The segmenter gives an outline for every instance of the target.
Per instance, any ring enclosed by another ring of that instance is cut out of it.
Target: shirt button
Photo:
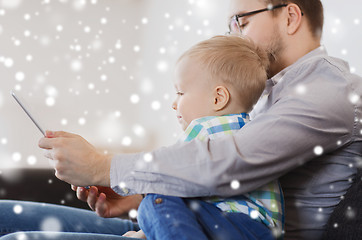
[[[160,204],[164,201],[163,200],[162,198],[159,198],[155,199],[155,201],[156,204]]]

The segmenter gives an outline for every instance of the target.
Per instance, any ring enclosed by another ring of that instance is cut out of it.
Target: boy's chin
[[[181,124],[180,125],[183,131],[185,131],[189,125],[190,124],[183,121],[179,123]]]

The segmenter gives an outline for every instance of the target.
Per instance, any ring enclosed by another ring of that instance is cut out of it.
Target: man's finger
[[[43,138],[40,139],[38,143],[38,146],[43,149],[53,149],[56,141],[56,139],[48,138],[43,137]]]
[[[76,135],[68,132],[60,131],[51,131],[47,130],[46,133],[46,137],[49,138],[67,137],[73,137],[78,135]]]
[[[53,160],[53,157],[52,150],[46,150],[45,152],[44,150],[43,156],[49,159],[49,160]],[[55,162],[51,162],[51,166],[55,167],[54,166],[56,165]]]

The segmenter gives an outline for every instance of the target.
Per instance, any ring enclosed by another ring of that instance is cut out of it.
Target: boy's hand
[[[61,131],[57,132],[46,131],[46,137],[39,139],[39,146],[41,148],[46,149],[44,156],[55,161],[55,163],[56,177],[71,184],[78,186],[87,186],[89,185],[110,186],[110,178],[109,174],[112,156],[100,153],[89,143],[83,138],[81,136]]]
[[[82,201],[87,202],[90,208],[94,211],[100,216],[105,218],[118,217],[128,213],[132,209],[137,209],[140,203],[143,199],[141,195],[135,195],[123,197],[114,192],[111,188],[107,187],[98,187],[93,186],[88,189],[81,187],[72,186],[72,188],[77,194],[77,198]]]
[[[139,232],[134,231],[130,231],[124,234],[123,236],[125,237],[138,238],[142,239],[146,239],[146,237],[143,232],[142,230],[137,231]]]

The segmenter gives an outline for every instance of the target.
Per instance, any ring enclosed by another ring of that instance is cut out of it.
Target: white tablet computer
[[[40,126],[38,123],[33,117],[27,108],[25,107],[24,102],[22,102],[20,98],[13,92],[15,91],[11,91],[11,94],[16,101],[28,116],[40,131],[45,137],[45,133],[44,131]]]

